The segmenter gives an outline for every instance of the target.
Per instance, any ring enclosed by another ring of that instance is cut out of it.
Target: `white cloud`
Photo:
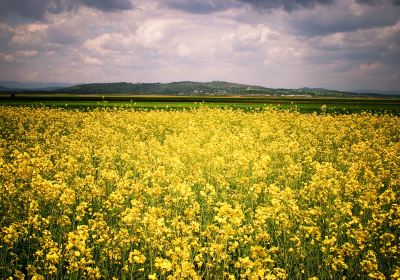
[[[5,23],[0,22],[0,34],[11,33],[13,32],[13,28],[9,25]]]
[[[25,51],[16,51],[15,54],[16,57],[24,58],[28,58],[36,56],[38,53],[38,51],[34,50],[29,50]]]
[[[48,24],[32,23],[33,24],[18,25],[14,30],[13,35],[10,41],[10,45],[19,48],[26,48],[30,49],[40,47],[47,44],[46,32],[48,28]]]
[[[91,65],[101,65],[103,64],[101,60],[95,57],[87,55],[81,55],[80,57],[82,61],[86,64]]]
[[[109,51],[105,46],[106,43],[110,42],[113,38],[123,36],[119,34],[115,34],[105,33],[101,35],[100,36],[93,39],[86,40],[83,44],[83,47],[87,49],[89,51],[99,54],[103,56],[108,55]]]
[[[184,43],[180,43],[182,44],[179,44],[177,48],[177,52],[178,56],[183,57],[189,57],[192,53],[191,48]]]
[[[358,71],[359,69],[362,74],[371,74],[375,72],[380,69],[381,69],[382,65],[381,63],[364,63],[360,65],[359,64]]]
[[[267,42],[267,40],[270,34],[273,33],[270,28],[262,24],[258,24],[257,26],[253,26],[249,24],[240,24],[233,37],[233,42],[232,42],[234,50],[241,51],[256,51],[263,47]]]
[[[174,36],[174,32],[179,31],[179,25],[182,24],[181,20],[171,19],[157,19],[155,20],[149,20],[143,23],[138,29],[135,34],[137,42],[144,47],[153,48],[159,48],[163,44],[164,44],[166,40],[170,39],[170,36]]]
[[[6,53],[4,54],[0,54],[0,57],[2,61],[6,63],[11,64],[15,62],[15,56],[11,55],[13,54],[8,54]]]

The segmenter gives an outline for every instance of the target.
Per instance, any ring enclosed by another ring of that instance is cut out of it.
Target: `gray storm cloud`
[[[77,9],[82,5],[97,9],[106,12],[112,12],[116,11],[129,10],[133,8],[133,3],[129,0],[2,0],[0,3],[0,15],[10,14],[14,13],[24,17],[36,20],[42,19],[46,12],[57,14],[66,11]]]
[[[236,7],[241,4],[247,4],[257,9],[277,9],[281,8],[287,11],[291,11],[299,9],[308,8],[312,8],[318,5],[322,5],[331,4],[335,2],[335,0],[266,0],[166,0],[164,3],[168,6],[176,9],[192,13],[199,14],[212,13],[231,8]]]
[[[356,0],[356,2],[360,4],[373,5],[377,5],[381,4],[385,2],[384,0]],[[391,2],[392,4],[398,6],[396,5],[400,5],[400,0],[391,0]]]
[[[360,30],[383,27],[395,25],[399,18],[399,9],[388,9],[387,6],[382,6],[374,7],[376,6],[363,10],[362,14],[343,8],[334,12],[333,12],[328,9],[320,11],[319,16],[314,16],[310,13],[306,13],[290,18],[287,20],[290,24],[297,34],[308,36],[322,36],[342,32],[350,32]]]
[[[79,0],[80,3],[103,11],[114,11],[129,10],[133,8],[133,3],[129,0]]]
[[[334,0],[272,0],[268,1],[258,0],[240,0],[241,2],[246,3],[253,5],[258,8],[270,9],[277,8],[282,8],[287,11],[291,11],[304,8],[312,8],[316,6],[317,5],[325,5],[332,4],[336,1]]]
[[[258,10],[282,9],[288,12],[290,12],[302,9],[311,9],[321,5],[332,5],[338,2],[337,0],[166,0],[162,3],[172,8],[195,14],[202,14],[213,13],[235,7],[241,4],[247,4]],[[400,0],[355,0],[358,4],[365,5],[372,5],[377,6],[388,2],[394,5],[400,5]]]
[[[241,2],[250,4],[258,8],[271,9],[278,8],[282,8],[287,11],[290,11],[307,8],[313,8],[319,5],[326,5],[335,4],[338,0],[237,0]],[[376,6],[378,5],[385,4],[385,2],[389,2],[394,5],[400,5],[400,0],[356,0],[357,3],[363,5],[372,5]]]
[[[186,12],[197,14],[208,14],[228,9],[238,4],[231,0],[192,0],[190,1],[186,0],[166,0],[162,2],[165,6]]]

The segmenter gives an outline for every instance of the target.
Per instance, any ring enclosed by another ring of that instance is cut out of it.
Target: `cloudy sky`
[[[0,0],[0,80],[9,80],[25,82],[60,82],[77,83],[100,82],[165,82],[186,80],[203,81],[220,80],[275,87],[296,88],[306,86],[345,90],[364,89],[378,89],[383,90],[400,89],[400,0]]]

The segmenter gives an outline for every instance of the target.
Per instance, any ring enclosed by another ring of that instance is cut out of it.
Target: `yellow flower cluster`
[[[170,111],[146,111],[122,109],[99,109],[88,111],[19,107],[0,107],[0,279],[288,279],[400,279],[400,117],[365,113],[351,115],[303,114],[293,111],[256,110],[247,112],[225,109],[205,109]]]

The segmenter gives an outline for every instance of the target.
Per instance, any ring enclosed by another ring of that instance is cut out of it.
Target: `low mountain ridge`
[[[43,92],[52,93],[75,94],[91,94],[106,95],[119,94],[142,95],[164,95],[187,96],[237,96],[241,95],[246,96],[281,96],[316,97],[321,96],[344,97],[397,97],[400,95],[392,95],[373,92],[346,92],[331,90],[323,88],[315,88],[305,87],[297,89],[273,88],[269,88],[261,86],[235,83],[220,81],[202,82],[182,81],[167,83],[130,83],[126,82],[108,83],[98,83],[82,84],[62,87],[62,84],[57,84],[61,87],[51,88],[52,87],[43,88],[12,88],[4,86],[4,82],[0,82],[0,91],[5,93],[9,92],[38,93]],[[35,85],[52,85],[49,83],[45,83]],[[17,82],[12,82],[15,86]]]
[[[1,87],[5,88],[9,90],[47,90],[45,91],[55,90],[61,88],[70,87],[74,84],[66,83],[58,83],[52,82],[48,83],[30,82],[5,81],[0,81],[0,90],[4,90]]]
[[[0,91],[2,92],[6,92],[11,91],[13,90],[3,86],[0,86]]]
[[[243,84],[224,82],[220,81],[204,82],[180,81],[181,82],[161,83],[128,83],[124,82],[116,83],[102,83],[84,84],[65,88],[58,90],[58,92],[69,93],[87,93],[108,94],[115,93],[126,94],[130,93],[145,94],[166,94],[183,95],[208,94],[212,95],[217,94],[229,94],[243,92],[247,90],[256,90],[266,92],[270,89],[259,86],[252,86]]]
[[[124,82],[116,83],[98,83],[78,85],[57,90],[57,92],[64,93],[97,94],[124,94],[147,95],[155,94],[164,95],[182,95],[197,96],[205,95],[216,96],[214,95],[228,96],[241,95],[250,96],[254,95],[259,96],[320,96],[343,96],[351,94],[342,92],[329,90],[319,91],[312,89],[274,89],[261,86],[235,83],[220,81],[203,82],[183,81],[178,82],[164,83],[128,83]]]

